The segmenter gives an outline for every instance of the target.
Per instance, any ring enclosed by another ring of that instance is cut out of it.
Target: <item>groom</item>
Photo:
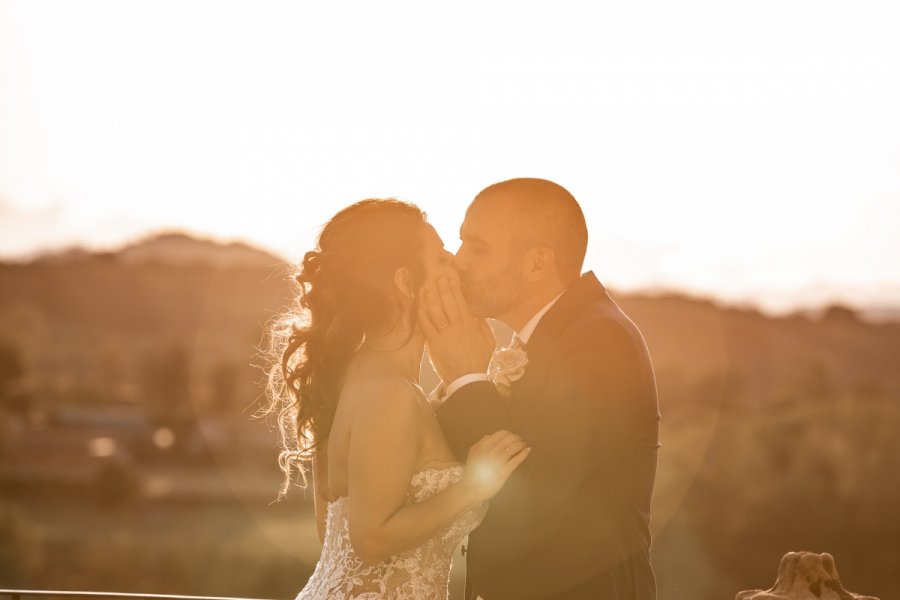
[[[460,282],[440,280],[435,290],[429,290],[420,316],[431,360],[445,385],[437,415],[455,455],[464,460],[469,447],[485,435],[504,428],[521,435],[533,450],[493,501],[481,526],[471,533],[467,553],[467,599],[491,600],[568,599],[655,600],[655,577],[650,566],[650,504],[657,462],[659,417],[654,372],[640,331],[616,305],[592,272],[581,274],[588,234],[583,214],[575,198],[561,186],[543,179],[513,179],[487,187],[470,204],[460,231],[461,245],[454,259]],[[504,352],[515,368],[491,381],[487,373],[494,342],[484,326],[483,317],[501,320],[516,331],[511,351]]]

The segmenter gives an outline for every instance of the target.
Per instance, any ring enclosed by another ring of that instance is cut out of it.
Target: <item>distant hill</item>
[[[874,322],[885,323],[900,323],[900,307],[872,307],[861,311],[862,316],[867,320]]]
[[[659,296],[630,295],[617,297],[618,302],[641,328],[649,345],[658,376],[700,381],[711,378],[732,400],[762,401],[795,393],[797,389],[817,385],[829,388],[830,393],[877,387],[900,394],[900,323],[869,323],[847,307],[833,307],[816,317],[801,315],[770,317],[752,309],[721,306],[711,301],[671,295]]]
[[[236,395],[247,403],[258,394],[259,371],[250,365],[261,364],[255,348],[262,343],[266,322],[291,303],[287,278],[289,267],[281,258],[243,244],[221,244],[177,234],[167,234],[143,240],[115,252],[97,253],[79,251],[59,253],[24,264],[0,264],[0,340],[14,345],[22,358],[37,396],[61,398],[77,395],[81,400],[120,395],[116,390],[131,390],[130,397],[139,397],[139,390],[147,387],[149,364],[185,352],[190,362],[192,390],[201,396],[211,394],[208,379],[225,364],[238,370]]]
[[[248,267],[265,268],[282,263],[283,259],[261,250],[242,243],[234,242],[223,244],[196,238],[183,233],[165,233],[143,239],[122,249],[117,254],[119,261],[130,264],[145,264],[153,262],[177,265],[207,264],[222,268]]]
[[[283,259],[265,251],[240,242],[222,243],[176,231],[169,231],[154,234],[130,243],[115,251],[98,253],[75,247],[38,256],[34,261],[41,263],[69,263],[97,256],[109,256],[120,262],[128,264],[144,264],[153,263],[175,265],[207,265],[221,267],[265,267],[280,263]]]
[[[56,377],[104,379],[104,363],[116,363],[124,379],[137,381],[142,359],[173,344],[187,345],[198,369],[210,370],[216,362],[229,361],[246,366],[254,361],[254,347],[262,342],[266,322],[291,302],[286,265],[282,258],[243,244],[223,244],[178,233],[169,233],[148,238],[111,253],[69,252],[23,264],[0,264],[0,336],[17,341],[33,373]],[[861,388],[900,391],[900,325],[867,323],[852,310],[837,306],[818,317],[799,315],[774,318],[752,309],[721,306],[712,301],[675,295],[612,294],[643,331],[653,356],[665,402],[700,394],[727,395],[731,401],[757,402],[788,395],[805,386],[818,385],[832,393]]]

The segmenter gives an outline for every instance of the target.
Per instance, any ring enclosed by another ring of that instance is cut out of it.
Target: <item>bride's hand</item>
[[[531,450],[518,435],[505,430],[501,430],[485,436],[471,447],[468,453],[462,481],[472,492],[478,502],[490,499],[499,492],[512,472],[526,459]]]

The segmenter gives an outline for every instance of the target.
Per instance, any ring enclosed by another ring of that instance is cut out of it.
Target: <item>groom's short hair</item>
[[[511,242],[517,251],[537,246],[550,247],[554,252],[557,271],[562,282],[569,284],[580,277],[586,251],[588,235],[585,217],[579,204],[572,194],[560,185],[548,180],[536,178],[516,178],[494,184],[486,188],[476,197],[476,201],[502,196],[510,215],[510,227],[513,233]]]

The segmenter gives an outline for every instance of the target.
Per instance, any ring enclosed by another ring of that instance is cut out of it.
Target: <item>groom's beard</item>
[[[521,301],[525,291],[525,280],[518,265],[509,265],[506,269],[492,278],[477,280],[468,272],[460,273],[461,290],[474,316],[484,318],[497,318],[504,314]]]

